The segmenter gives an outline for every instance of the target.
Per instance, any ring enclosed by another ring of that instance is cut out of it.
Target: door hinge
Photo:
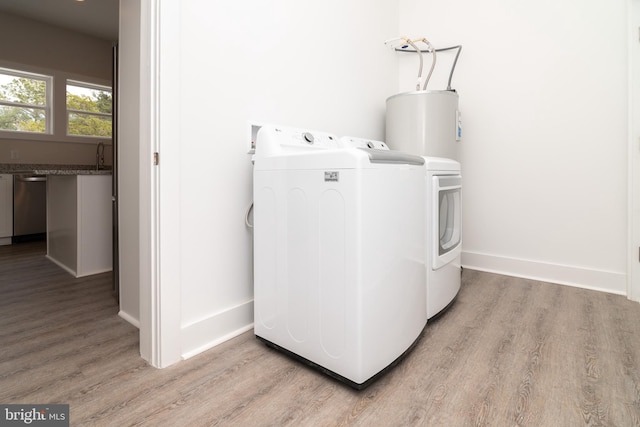
[[[156,167],[159,163],[159,154],[158,152],[154,152],[153,155],[153,163]]]

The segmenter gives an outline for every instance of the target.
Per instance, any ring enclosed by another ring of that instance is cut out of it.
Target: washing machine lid
[[[253,157],[254,165],[254,171],[263,170],[287,170],[332,169],[374,168],[387,167],[380,164],[395,165],[424,166],[424,159],[420,156],[389,150],[383,142],[353,138],[339,140],[335,135],[329,133],[292,128],[281,128],[273,126],[264,126],[258,130],[255,153]]]
[[[368,156],[371,163],[381,163],[400,164],[421,165],[425,165],[425,160],[423,157],[398,151],[387,150],[358,147],[357,149],[361,150],[367,153]]]

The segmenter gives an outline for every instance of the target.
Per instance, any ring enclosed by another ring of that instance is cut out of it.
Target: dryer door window
[[[433,268],[437,269],[449,263],[459,255],[461,248],[461,178],[458,176],[433,176],[434,196],[434,207],[438,207],[435,213],[437,220],[433,222],[434,234]]]
[[[439,255],[443,255],[456,247],[460,242],[461,237],[460,228],[460,217],[459,213],[460,197],[460,189],[454,190],[441,191],[439,195]]]

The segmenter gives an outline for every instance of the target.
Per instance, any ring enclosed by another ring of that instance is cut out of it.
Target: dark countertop
[[[72,165],[50,164],[22,164],[0,163],[0,174],[27,174],[50,175],[111,175],[112,171],[111,166],[107,166],[103,169],[97,170],[95,165]]]

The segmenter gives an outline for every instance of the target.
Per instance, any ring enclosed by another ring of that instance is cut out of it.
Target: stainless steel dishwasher
[[[14,177],[14,190],[13,241],[16,242],[30,240],[46,239],[46,175],[22,174],[16,174]]]

